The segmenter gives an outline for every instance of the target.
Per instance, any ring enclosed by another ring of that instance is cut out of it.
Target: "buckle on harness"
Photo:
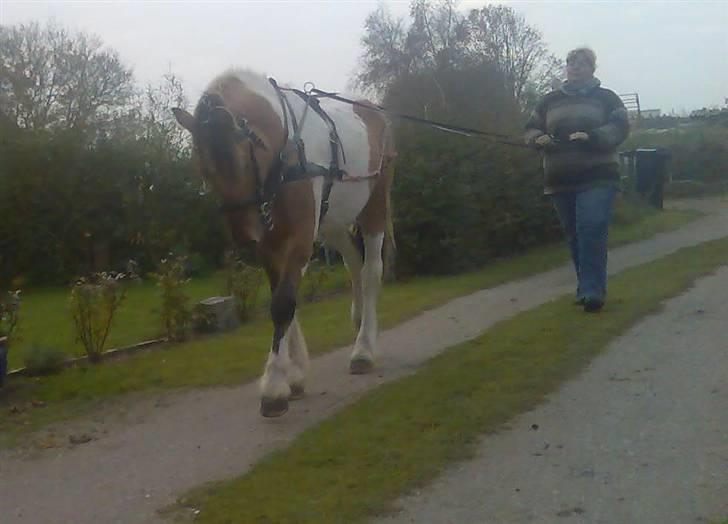
[[[260,205],[259,209],[261,221],[267,230],[271,230],[273,221],[272,220],[272,215],[271,202],[267,201],[263,201]]]

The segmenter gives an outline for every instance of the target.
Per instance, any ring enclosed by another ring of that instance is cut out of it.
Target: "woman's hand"
[[[569,135],[569,140],[572,141],[588,141],[590,137],[589,136],[586,132],[574,132]]]
[[[552,144],[553,141],[550,135],[546,134],[543,134],[536,138],[534,142],[539,146],[544,147],[548,145]]]

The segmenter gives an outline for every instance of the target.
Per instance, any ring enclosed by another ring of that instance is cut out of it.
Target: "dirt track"
[[[313,362],[308,398],[293,405],[289,414],[279,420],[260,419],[256,384],[186,392],[137,402],[130,407],[124,424],[91,420],[101,438],[77,446],[44,451],[32,459],[9,452],[0,453],[0,512],[2,523],[130,523],[159,521],[156,510],[174,501],[178,494],[207,481],[223,479],[240,473],[271,450],[285,445],[305,428],[331,415],[373,386],[416,371],[417,366],[445,348],[474,337],[498,321],[573,290],[571,268],[565,267],[460,298],[381,334],[379,341],[382,352],[378,374],[353,378],[346,373],[349,347],[324,355]],[[658,258],[683,247],[728,235],[728,208],[703,202],[714,214],[679,230],[610,252],[610,273]]]

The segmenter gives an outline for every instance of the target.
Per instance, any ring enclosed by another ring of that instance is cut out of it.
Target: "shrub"
[[[42,375],[54,373],[61,369],[66,358],[66,355],[63,350],[55,346],[46,346],[34,345],[24,351],[23,358],[23,362],[29,375]]]
[[[263,282],[263,273],[261,269],[248,264],[231,253],[227,253],[225,258],[226,274],[226,288],[228,293],[234,297],[237,316],[241,321],[245,321],[249,319],[256,306],[260,288]]]
[[[166,337],[171,341],[180,341],[187,338],[192,320],[192,314],[189,297],[184,293],[183,287],[190,280],[185,277],[186,257],[180,256],[174,258],[162,259],[157,272],[153,274],[161,293],[161,310],[160,314],[163,331]]]
[[[20,290],[3,292],[0,296],[0,338],[7,337],[7,342],[9,342],[17,332],[16,330],[18,324],[20,304]]]
[[[195,332],[199,334],[205,334],[214,333],[216,328],[215,317],[213,313],[202,308],[200,304],[197,304],[193,309],[191,315],[191,321]]]
[[[318,260],[312,260],[309,264],[300,286],[300,295],[304,301],[310,302],[316,300],[321,297],[324,286],[329,279],[330,273],[330,268],[324,263]]]
[[[125,298],[126,293],[121,284],[124,274],[110,275],[106,273],[96,273],[90,277],[78,279],[71,290],[70,303],[71,312],[77,337],[82,344],[90,362],[99,362],[111,327],[114,315]]]
[[[664,147],[670,151],[671,157],[667,168],[670,179],[675,183],[668,186],[668,192],[677,196],[699,195],[725,191],[728,181],[725,167],[728,162],[728,127],[707,123],[692,123],[688,125],[681,125],[668,129],[635,131],[620,149],[626,149]]]

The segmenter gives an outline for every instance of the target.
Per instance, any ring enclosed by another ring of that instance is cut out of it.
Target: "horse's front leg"
[[[300,283],[304,267],[310,255],[310,250],[302,250],[287,259],[284,265],[286,269],[278,274],[269,270],[272,292],[270,312],[273,323],[273,337],[270,351],[261,382],[261,414],[266,417],[277,417],[286,413],[290,399],[302,398],[304,391],[305,377],[308,366],[308,355],[302,333],[295,317],[297,289]]]
[[[290,360],[288,379],[290,390],[289,400],[298,400],[304,397],[305,393],[305,383],[309,368],[309,357],[306,343],[300,326],[297,318],[295,315],[288,330],[287,337]]]
[[[264,373],[260,381],[261,397],[260,413],[266,417],[276,417],[287,413],[291,390],[288,379],[291,364],[289,352],[289,341],[287,335],[288,329],[294,318],[296,305],[295,288],[290,281],[283,279],[275,288],[272,294],[270,311],[274,327],[273,338]]]

